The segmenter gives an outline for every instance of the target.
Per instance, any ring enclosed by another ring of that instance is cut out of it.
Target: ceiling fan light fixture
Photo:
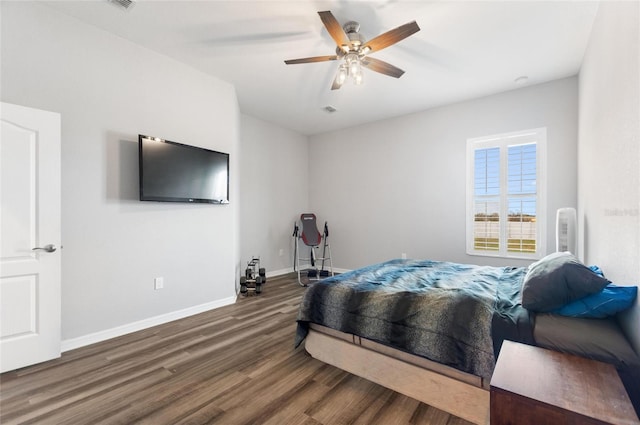
[[[362,84],[363,78],[363,73],[362,56],[357,52],[352,51],[343,57],[343,63],[340,64],[337,75],[335,80],[335,84],[338,88],[344,84],[349,77],[353,80],[356,85]]]
[[[348,68],[349,75],[355,76],[357,73],[361,72],[361,68],[360,59],[358,55],[354,53],[350,53],[345,59]]]
[[[363,81],[363,73],[361,71],[354,75],[354,81],[356,85],[361,85]]]
[[[349,65],[349,74],[354,76],[358,74],[360,71],[360,66],[358,62],[359,61],[352,61]]]
[[[345,82],[348,75],[348,70],[345,64],[341,64],[339,68],[337,80],[338,84],[342,85]]]

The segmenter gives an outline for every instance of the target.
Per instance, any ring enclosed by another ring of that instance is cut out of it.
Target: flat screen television
[[[229,203],[229,154],[143,135],[139,135],[139,179],[140,201],[149,201],[199,203],[225,204]]]

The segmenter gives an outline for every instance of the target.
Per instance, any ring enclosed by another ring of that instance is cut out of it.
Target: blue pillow
[[[616,314],[632,306],[637,295],[638,287],[634,286],[617,286],[609,283],[601,292],[590,295],[568,304],[552,312],[560,315],[572,317],[591,318],[605,318]]]
[[[601,277],[605,277],[603,272],[598,265],[592,265],[588,267],[589,269]]]

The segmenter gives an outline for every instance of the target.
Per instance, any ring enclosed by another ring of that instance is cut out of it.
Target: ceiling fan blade
[[[373,71],[381,73],[392,77],[399,78],[406,72],[384,61],[369,57],[367,57],[362,60],[362,65],[367,68]]]
[[[351,44],[349,38],[339,23],[334,16],[330,11],[320,11],[318,13],[322,21],[328,32],[333,39],[339,47],[346,46],[344,45],[350,46]]]
[[[337,55],[329,55],[325,56],[321,56],[302,58],[299,59],[285,60],[285,64],[295,64],[310,63],[328,61],[335,60],[339,59]]]
[[[421,30],[415,20],[384,33],[372,39],[365,43],[365,49],[367,46],[370,50],[369,52],[379,51],[400,41]]]

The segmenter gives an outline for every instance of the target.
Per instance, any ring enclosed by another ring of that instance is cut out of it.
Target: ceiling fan
[[[335,60],[345,60],[340,66],[331,88],[333,90],[339,89],[348,77],[352,77],[357,85],[362,83],[362,67],[393,77],[398,78],[403,75],[404,71],[386,62],[368,56],[369,54],[386,48],[410,36],[420,30],[419,26],[413,21],[386,32],[368,41],[359,33],[360,24],[353,21],[346,22],[342,28],[330,10],[318,12],[325,27],[337,45],[335,55],[331,55],[285,60],[286,65],[295,64],[319,62]]]

